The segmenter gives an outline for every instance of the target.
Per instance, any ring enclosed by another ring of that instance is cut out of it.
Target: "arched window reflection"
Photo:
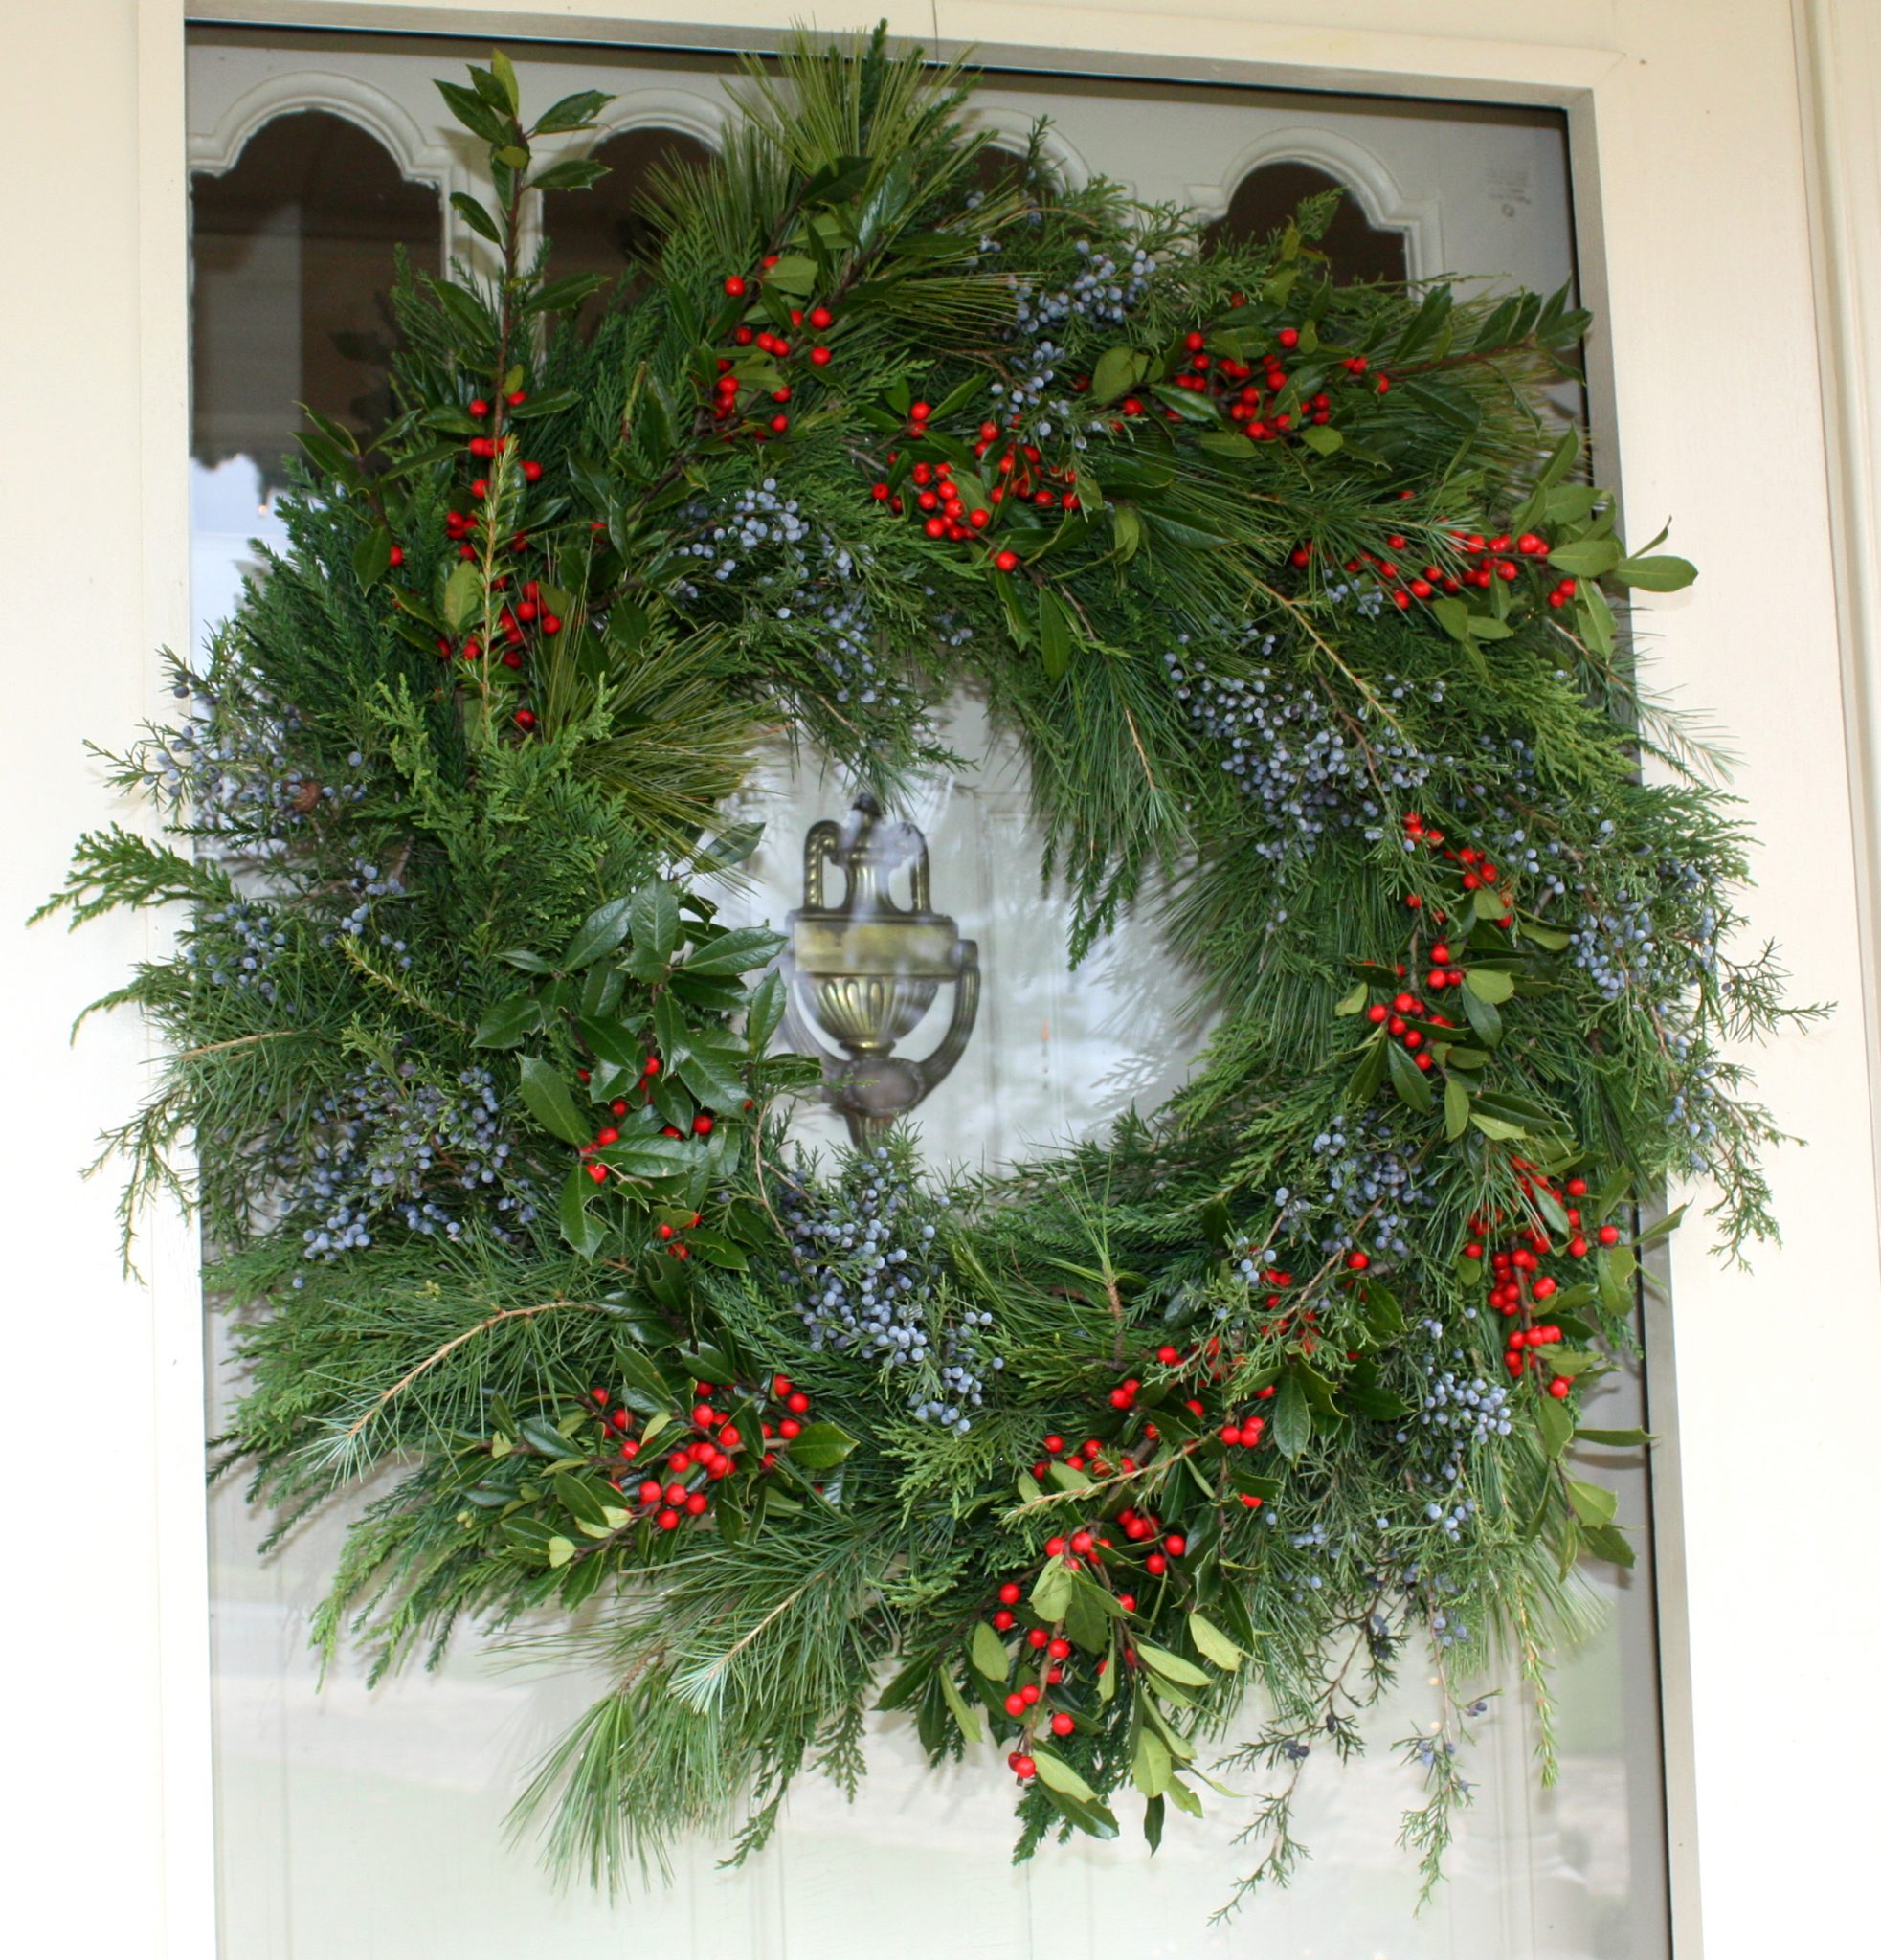
[[[265,480],[278,479],[280,459],[294,449],[302,402],[363,433],[385,419],[391,336],[387,296],[394,278],[396,247],[404,246],[417,268],[437,273],[440,259],[440,210],[437,188],[405,180],[396,162],[373,137],[347,118],[308,109],[274,119],[247,144],[235,165],[223,174],[197,173],[192,184],[192,326],[193,455],[208,465],[245,456]]]
[[[1261,166],[1243,178],[1235,190],[1224,217],[1207,230],[1209,238],[1237,243],[1256,242],[1285,226],[1304,200],[1333,189],[1343,193],[1332,221],[1318,246],[1328,255],[1336,282],[1344,284],[1381,279],[1401,279],[1409,276],[1406,234],[1397,229],[1373,226],[1354,189],[1327,171],[1302,162],[1281,161]]]
[[[699,138],[669,127],[642,126],[620,132],[598,145],[591,154],[608,167],[610,174],[587,190],[548,191],[542,198],[541,226],[553,250],[552,270],[554,277],[589,273],[616,277],[658,245],[657,230],[641,210],[641,196],[654,170],[664,167],[701,168],[710,162],[713,152]],[[600,301],[592,300],[584,312],[589,323],[598,316]]]

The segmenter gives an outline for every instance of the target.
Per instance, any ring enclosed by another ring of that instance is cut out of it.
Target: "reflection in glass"
[[[611,172],[591,189],[549,191],[542,195],[542,234],[552,241],[554,275],[602,274],[613,279],[650,253],[657,240],[656,228],[641,210],[641,195],[657,172],[677,168],[698,168],[709,162],[712,153],[700,139],[672,128],[645,126],[620,132],[596,145],[590,153]],[[583,325],[591,330],[606,301],[591,300],[583,309]]]
[[[1288,225],[1300,202],[1333,189],[1342,192],[1340,201],[1319,246],[1329,256],[1336,282],[1343,284],[1381,279],[1402,279],[1408,276],[1406,235],[1400,230],[1373,225],[1353,189],[1325,170],[1301,162],[1285,161],[1263,165],[1239,183],[1223,218],[1207,230],[1209,238],[1225,242],[1257,242]]]
[[[928,843],[913,823],[882,820],[881,806],[864,793],[841,825],[823,818],[804,837],[804,904],[789,914],[782,968],[789,988],[789,1032],[794,1046],[822,1059],[825,1101],[845,1117],[852,1141],[860,1147],[910,1112],[949,1074],[966,1047],[976,1014],[979,982],[976,945],[960,939],[953,920],[931,911]],[[940,1043],[923,1062],[897,1056],[892,1051],[923,1019],[944,983],[955,987],[952,1016]],[[825,881],[832,867],[844,875],[842,902],[829,904]],[[901,872],[907,872],[908,903],[900,902],[890,887]]]
[[[280,480],[280,460],[293,450],[304,404],[364,434],[387,419],[391,330],[386,304],[401,245],[421,271],[439,270],[440,209],[437,188],[405,181],[394,159],[366,131],[337,115],[309,109],[276,118],[249,141],[235,164],[221,175],[198,172],[192,180],[192,454],[205,465],[247,456],[269,483]]]

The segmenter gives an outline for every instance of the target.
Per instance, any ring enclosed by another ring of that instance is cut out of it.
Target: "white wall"
[[[1809,1145],[1775,1164],[1787,1244],[1748,1277],[1720,1272],[1693,1234],[1674,1253],[1674,1334],[1657,1384],[1677,1393],[1661,1530],[1669,1660],[1691,1691],[1672,1749],[1682,1956],[1735,1954],[1856,1951],[1876,1816],[1877,1704],[1859,1680],[1880,1602],[1870,1540],[1867,1371],[1878,1278],[1863,956],[1876,919],[1852,821],[1845,690],[1858,709],[1853,753],[1866,768],[1874,532],[1868,501],[1881,243],[1871,223],[1875,91],[1881,63],[1870,0],[1563,0],[1544,10],[1457,0],[1193,0],[1180,9],[1076,0],[793,5],[784,0],[662,0],[663,29],[604,0],[518,8],[491,0],[234,0],[192,11],[286,21],[631,39],[717,22],[724,36],[812,11],[829,27],[871,21],[1132,74],[1234,73],[1248,79],[1570,102],[1589,293],[1604,313],[1596,384],[1636,531],[1676,515],[1678,542],[1708,572],[1691,592],[1650,602],[1661,680],[1727,728],[1766,849],[1755,924],[1785,941],[1801,993],[1842,1003],[1834,1023],[1762,1058],[1767,1096]],[[154,644],[187,632],[181,31],[175,0],[72,0],[10,20],[13,154],[47,164],[15,204],[5,530],[15,557],[11,757],[1,778],[11,1071],[1,1188],[9,1217],[10,1594],[0,1637],[20,1820],[7,1837],[6,1930],[38,1930],[29,1951],[209,1954],[195,1308],[183,1238],[158,1244],[149,1295],[121,1284],[110,1247],[109,1188],[75,1180],[93,1130],[121,1111],[140,1074],[137,1031],[102,1024],[69,1051],[65,1026],[144,944],[137,924],[13,937],[29,905],[56,880],[70,835],[111,813],[79,740],[123,740],[144,705]],[[1840,585],[1832,550],[1830,482],[1847,546]],[[1818,336],[1832,364],[1826,446]]]

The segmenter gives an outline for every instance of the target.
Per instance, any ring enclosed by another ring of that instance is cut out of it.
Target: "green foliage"
[[[1684,584],[1683,561],[1627,549],[1543,394],[1586,324],[1562,298],[1332,284],[1314,210],[1262,247],[1203,254],[1188,215],[1050,185],[1037,151],[1009,187],[976,200],[967,84],[876,39],[799,46],[751,80],[722,162],[655,187],[656,251],[587,338],[573,317],[593,284],[519,256],[527,197],[593,173],[534,157],[539,137],[588,128],[604,99],[571,96],[528,125],[506,60],[441,88],[449,112],[489,148],[498,204],[462,209],[503,269],[402,281],[397,414],[369,449],[317,422],[278,559],[177,692],[188,712],[116,765],[166,814],[169,846],[113,828],[82,840],[56,910],[180,906],[179,950],[126,984],[168,1045],[154,1096],[119,1136],[136,1202],[188,1184],[250,1378],[221,1447],[283,1521],[378,1474],[315,1630],[327,1651],[359,1637],[380,1670],[438,1648],[457,1624],[573,1609],[552,1650],[612,1683],[526,1793],[556,1861],[608,1882],[699,1827],[763,1843],[793,1776],[815,1766],[853,1788],[869,1707],[904,1707],[936,1761],[993,1743],[1020,1768],[1020,1852],[1057,1829],[1111,1837],[1132,1789],[1154,1844],[1170,1809],[1199,1811],[1210,1751],[1250,1691],[1273,1715],[1231,1768],[1278,1773],[1249,1826],[1253,1882],[1294,1868],[1288,1802],[1310,1739],[1355,1748],[1355,1716],[1422,1642],[1442,1673],[1504,1642],[1538,1676],[1546,1628],[1574,1627],[1577,1556],[1630,1557],[1610,1494],[1570,1472],[1577,1388],[1626,1353],[1640,1273],[1634,1206],[1689,1171],[1714,1176],[1725,1245],[1771,1228],[1758,1153],[1777,1137],[1727,1051],[1788,1016],[1773,958],[1733,952],[1747,838],[1702,756],[1640,692],[1614,595]],[[1156,905],[1218,1031],[1193,1081],[1166,1111],[950,1192],[924,1186],[907,1138],[831,1168],[790,1155],[787,1114],[816,1070],[772,1046],[784,1006],[771,935],[720,925],[705,892],[752,840],[714,833],[763,730],[782,726],[885,799],[940,753],[929,711],[966,683],[1023,740],[1049,863],[1077,904],[1074,959],[1136,903]],[[1422,1742],[1405,1840],[1433,1875],[1461,1790],[1451,1750]]]

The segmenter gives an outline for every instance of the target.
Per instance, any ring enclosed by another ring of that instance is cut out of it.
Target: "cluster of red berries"
[[[1278,407],[1288,381],[1283,356],[1298,347],[1300,334],[1296,328],[1283,327],[1275,335],[1279,350],[1262,353],[1258,377],[1254,364],[1228,355],[1209,353],[1206,333],[1192,329],[1184,338],[1185,364],[1170,378],[1175,388],[1209,398],[1224,408],[1229,420],[1252,441],[1280,441],[1301,427],[1328,425],[1332,418],[1332,399],[1324,390],[1300,399],[1297,412]],[[1134,417],[1147,412],[1140,396],[1129,395],[1120,405],[1124,416]],[[1176,408],[1164,408],[1165,418],[1175,422],[1182,419]],[[1363,373],[1362,360],[1356,369],[1347,363],[1348,371]]]
[[[1457,1024],[1410,991],[1400,991],[1387,1001],[1374,1001],[1366,1008],[1366,1017],[1374,1026],[1382,1026],[1388,1037],[1400,1043],[1420,1071],[1429,1073],[1435,1061],[1425,1043],[1424,1028],[1445,1031],[1453,1030]],[[1451,969],[1434,965],[1431,976],[1433,983],[1440,977],[1447,987]],[[1370,1262],[1361,1253],[1347,1260],[1354,1270],[1362,1270]],[[1440,951],[1448,960],[1449,948],[1441,942],[1431,949],[1433,962]],[[1405,969],[1400,966],[1395,970],[1402,978]],[[1461,969],[1456,969],[1458,985],[1463,977]]]
[[[663,1461],[664,1480],[649,1475],[633,1490],[643,1518],[661,1531],[671,1531],[710,1512],[713,1487],[734,1473],[747,1441],[728,1412],[714,1405],[714,1396],[750,1401],[751,1395],[737,1387],[694,1382],[695,1404],[686,1418],[673,1418],[697,1433],[691,1440],[674,1445]],[[781,1374],[773,1377],[763,1393],[773,1414],[760,1418],[760,1433],[765,1445],[750,1468],[755,1475],[774,1471],[779,1456],[801,1432],[811,1398]],[[617,1452],[618,1464],[631,1464],[641,1453],[642,1442],[632,1436],[635,1417],[625,1406],[607,1411],[610,1399],[604,1388],[590,1390],[609,1444]],[[613,1466],[608,1481],[625,1495],[624,1471]]]
[[[990,420],[981,422],[974,453],[980,459],[996,445],[1002,449],[995,463],[996,481],[984,494],[987,501],[970,505],[962,497],[951,461],[917,461],[910,470],[911,498],[906,497],[885,479],[871,483],[870,498],[898,516],[907,513],[909,503],[929,539],[970,544],[995,523],[1000,506],[1010,499],[1041,510],[1074,511],[1080,507],[1075,469],[1053,469],[1035,445],[1002,437],[998,424]],[[1012,572],[1021,563],[1016,551],[995,547],[992,558],[997,571]],[[912,434],[925,434],[930,406],[917,400],[909,411]],[[900,451],[889,451],[886,460],[890,468],[900,460]]]
[[[1469,1260],[1489,1259],[1491,1280],[1488,1302],[1497,1311],[1517,1324],[1509,1330],[1504,1360],[1511,1376],[1520,1377],[1527,1370],[1531,1349],[1561,1342],[1562,1329],[1534,1317],[1559,1292],[1559,1279],[1541,1270],[1541,1261],[1557,1251],[1546,1230],[1536,1223],[1520,1227],[1501,1247],[1487,1249],[1485,1240],[1504,1224],[1500,1214],[1493,1218],[1475,1216],[1467,1221],[1471,1236],[1462,1250]],[[1569,1236],[1559,1251],[1576,1261],[1587,1258],[1595,1243],[1610,1248],[1620,1242],[1620,1229],[1611,1223],[1601,1225],[1589,1239],[1579,1203],[1589,1191],[1585,1177],[1572,1176],[1557,1187],[1527,1161],[1517,1158],[1511,1160],[1529,1194],[1544,1192],[1563,1212]],[[1557,1399],[1565,1399],[1575,1378],[1556,1373],[1546,1391]]]
[[[787,406],[793,401],[793,389],[787,381],[768,390],[737,377],[734,355],[718,355],[711,413],[726,440],[744,431],[758,442],[785,434],[792,424]],[[732,345],[740,350],[754,346],[776,361],[788,360],[800,348],[786,336],[762,326],[740,323],[731,333]],[[806,309],[793,305],[787,312],[793,330],[808,328],[814,336],[836,324],[836,316],[829,306],[820,303]],[[728,276],[721,282],[725,296],[734,301],[746,299],[778,260],[778,254],[764,256],[759,272],[749,278],[740,275]],[[806,350],[810,365],[820,369],[832,361],[832,350],[825,343],[813,340]]]
[[[1432,850],[1456,868],[1463,891],[1471,894],[1496,886],[1503,877],[1500,868],[1488,855],[1471,846],[1450,846],[1443,831],[1426,823],[1420,813],[1413,812],[1403,818],[1403,832],[1408,842]],[[1514,917],[1513,896],[1504,890],[1502,912],[1491,921],[1499,929],[1512,930]],[[1432,965],[1449,967],[1449,978],[1443,984],[1450,986],[1462,985],[1463,969],[1433,959]],[[1404,902],[1413,911],[1422,910],[1424,902],[1421,895],[1411,894]],[[1433,910],[1433,921],[1439,928],[1448,922],[1443,910]],[[1439,985],[1433,972],[1431,983],[1434,990]]]

